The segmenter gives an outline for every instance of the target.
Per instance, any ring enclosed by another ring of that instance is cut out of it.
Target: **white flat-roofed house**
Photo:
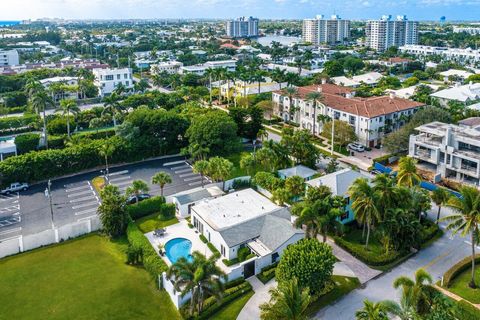
[[[237,61],[235,60],[220,60],[218,61],[209,61],[203,64],[196,65],[190,66],[184,66],[180,67],[179,73],[182,74],[191,73],[196,74],[201,76],[205,73],[207,69],[225,68],[229,71],[235,71]]]
[[[19,65],[19,58],[18,51],[14,49],[12,50],[1,50],[0,48],[0,67],[8,66],[12,66]]]
[[[344,76],[334,77],[330,79],[336,84],[339,85],[346,87],[358,87],[364,84],[369,86],[373,86],[377,84],[383,76],[383,75],[377,72],[370,72],[360,75],[354,76],[350,78],[348,78]]]
[[[297,93],[290,102],[288,95],[283,91],[276,91],[272,93],[272,100],[274,104],[275,113],[284,120],[297,123],[302,128],[312,131],[315,125],[315,134],[321,134],[323,123],[317,119],[320,115],[345,122],[352,126],[360,142],[365,145],[371,147],[378,145],[381,141],[384,134],[397,130],[406,123],[406,118],[413,114],[425,104],[400,98],[393,95],[364,98],[355,97],[355,89],[329,84],[323,84],[297,88]],[[307,97],[310,92],[320,92],[322,96],[321,100],[317,102],[315,111],[312,103]],[[292,105],[296,110],[292,117],[289,112]]]
[[[220,196],[224,195],[224,193],[219,187],[213,186],[215,187],[201,187],[192,189],[172,195],[172,196],[167,197],[167,202],[171,202],[175,204],[177,216],[184,218],[190,216],[191,212],[191,208],[198,203],[207,199],[213,199]]]
[[[472,75],[474,75],[475,74],[464,70],[450,69],[446,71],[440,73],[440,75],[444,77],[444,82],[450,82],[450,77],[452,77],[463,81]]]
[[[230,95],[230,97],[242,97],[255,94],[272,92],[287,87],[287,82],[278,83],[267,77],[261,83],[255,82],[248,82],[237,80],[236,82],[230,81],[226,83],[222,82],[222,84],[220,87],[220,92],[223,97]]]
[[[168,61],[166,62],[162,62],[155,64],[151,65],[150,69],[152,74],[160,74],[164,72],[168,73],[169,74],[174,74],[178,73],[183,64],[182,62],[174,61]]]
[[[451,178],[461,182],[470,183],[480,186],[480,118],[470,118],[461,121],[456,125],[437,122],[429,123],[416,128],[418,135],[410,135],[409,150],[409,155],[432,169],[436,174],[440,174],[442,178]]]
[[[99,90],[99,96],[103,97],[112,93],[120,84],[124,85],[126,89],[132,89],[133,85],[132,72],[130,68],[123,68],[119,69],[94,69],[92,70],[95,77],[94,83]]]
[[[51,77],[53,78],[48,78],[40,80],[40,82],[46,90],[50,89],[53,101],[57,102],[63,99],[78,99],[78,91],[70,91],[68,87],[73,88],[78,85],[78,77]],[[65,85],[56,87],[60,90],[54,90],[52,87],[59,84]]]
[[[249,248],[257,257],[247,264],[251,267],[245,266],[244,276],[247,277],[260,272],[262,268],[278,261],[284,250],[289,244],[293,244],[304,237],[304,231],[294,227],[291,221],[292,217],[288,208],[278,206],[252,189],[240,190],[212,200],[206,200],[191,207],[191,222],[199,233],[203,234],[219,251],[222,259],[231,260],[237,258],[238,250],[245,247]]]

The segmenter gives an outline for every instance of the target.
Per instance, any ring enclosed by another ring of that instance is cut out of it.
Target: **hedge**
[[[461,300],[457,302],[457,314],[458,319],[465,320],[476,320],[480,319],[480,310],[478,309],[468,302],[464,300]]]
[[[392,251],[388,254],[377,255],[375,253],[364,250],[358,251],[354,245],[340,237],[333,237],[336,244],[346,250],[355,257],[359,259],[365,263],[372,266],[382,266],[387,265],[395,261],[401,257],[408,254],[404,252]]]
[[[471,268],[471,256],[468,256],[463,259],[457,263],[446,272],[443,277],[443,282],[444,286],[448,288],[451,284],[452,280],[461,273],[466,270],[470,268]],[[480,254],[475,255],[475,261],[476,263],[480,263]]]
[[[159,220],[164,221],[172,219],[175,215],[176,211],[176,207],[175,204],[171,203],[162,203],[164,204],[160,205],[159,216]]]
[[[136,224],[132,222],[130,222],[127,228],[127,237],[130,244],[135,248],[141,248],[143,256],[143,265],[147,272],[149,272],[155,279],[161,274],[168,269],[166,264],[158,255],[148,240],[140,230]]]
[[[421,244],[425,244],[428,241],[434,238],[439,231],[440,233],[440,227],[439,229],[438,225],[433,222],[427,220],[429,225],[427,226],[424,225],[421,232],[420,233],[420,238]]]
[[[200,240],[204,243],[208,243],[208,239],[202,234],[199,235]]]
[[[275,277],[276,268],[278,264],[278,262],[275,263],[269,266],[262,268],[261,272],[257,275],[257,278],[264,284],[265,284]]]
[[[33,133],[26,133],[28,134],[24,134],[16,136],[14,141],[17,148],[18,153],[21,154],[29,152],[37,149],[39,144],[40,136],[39,134]]]
[[[21,117],[6,117],[0,118],[0,130],[21,128],[24,127],[29,127],[33,128],[39,123],[40,119],[39,115],[33,114],[29,114]]]
[[[165,198],[161,196],[154,196],[156,197],[149,198],[135,204],[127,205],[127,211],[132,219],[136,220],[136,219],[161,211],[161,207],[165,202]]]
[[[208,248],[212,251],[214,257],[215,257],[219,258],[221,255],[219,251],[215,247],[212,243],[208,242],[207,244]]]

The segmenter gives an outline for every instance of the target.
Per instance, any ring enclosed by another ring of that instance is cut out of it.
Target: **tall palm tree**
[[[286,78],[286,72],[285,70],[276,68],[276,69],[273,70],[270,75],[273,81],[277,82],[279,85],[279,90],[282,90],[282,83],[285,82]]]
[[[35,94],[41,91],[43,91],[45,90],[43,86],[40,82],[33,78],[28,78],[25,85],[25,92],[29,98],[30,99],[32,99]]]
[[[302,228],[304,225],[306,228],[306,234],[307,238],[316,238],[318,234],[319,230],[318,221],[318,215],[316,211],[310,206],[307,206],[301,211],[300,215],[296,218],[295,223],[295,224],[297,228]]]
[[[372,181],[373,183],[373,190],[377,193],[379,201],[378,203],[379,210],[383,216],[387,210],[395,205],[399,197],[399,192],[394,180],[386,174],[380,174],[376,175]]]
[[[104,109],[102,112],[102,116],[104,112],[108,112],[112,114],[113,121],[114,125],[115,128],[117,124],[116,122],[117,116],[118,115],[123,111],[123,107],[120,103],[120,95],[115,92],[113,92],[113,93],[103,99],[104,105]]]
[[[321,92],[317,91],[314,91],[307,94],[307,99],[311,101],[312,102],[313,110],[313,124],[312,133],[314,137],[316,134],[316,116],[317,118],[316,112],[317,106],[317,102],[322,99],[322,95]]]
[[[208,259],[198,251],[192,252],[192,261],[182,257],[171,266],[167,272],[167,277],[173,281],[175,290],[181,293],[182,297],[191,292],[190,307],[190,315],[194,316],[195,310],[199,315],[203,308],[203,304],[206,296],[212,296],[219,300],[221,299],[224,289],[223,283],[227,278],[223,271],[216,265],[217,258],[214,255]]]
[[[421,177],[418,175],[416,166],[417,162],[414,158],[406,156],[400,159],[399,162],[399,168],[397,178],[397,184],[411,188],[418,185],[421,181]]]
[[[464,237],[470,234],[471,240],[472,257],[471,262],[472,267],[471,274],[471,279],[469,285],[472,288],[476,288],[475,277],[475,246],[479,244],[480,234],[479,230],[480,218],[480,191],[474,187],[468,186],[463,186],[460,190],[461,197],[451,197],[447,204],[447,206],[455,210],[458,213],[441,219],[441,221],[449,221],[448,230],[453,230],[453,234],[460,233]]]
[[[436,223],[438,225],[440,217],[442,206],[446,205],[452,195],[451,194],[447,189],[440,187],[431,192],[431,199],[438,207],[438,209]]]
[[[270,301],[261,305],[260,307],[262,320],[272,320],[276,319],[293,320],[299,320],[308,319],[306,311],[311,299],[310,297],[308,288],[302,289],[298,284],[298,280],[295,277],[287,282],[281,284],[276,288],[272,288],[269,290],[270,296]]]
[[[377,303],[371,301],[367,299],[368,300],[364,300],[364,305],[362,309],[356,311],[355,314],[356,320],[388,320],[387,312],[386,311],[384,306],[381,302]]]
[[[138,203],[139,195],[141,194],[149,191],[149,188],[146,182],[142,180],[134,180],[131,185],[127,187],[126,192],[125,192],[127,196],[134,196],[136,201],[136,203]]]
[[[352,201],[352,208],[355,214],[356,218],[364,224],[367,228],[367,236],[365,246],[366,249],[368,249],[368,245],[370,234],[370,230],[373,225],[381,219],[377,204],[378,202],[378,197],[373,188],[369,184],[368,180],[364,178],[358,178],[350,187],[348,192]]]
[[[212,103],[212,79],[215,73],[215,70],[211,68],[209,68],[205,70],[205,76],[207,76],[209,81],[209,100],[210,106]]]
[[[395,319],[402,320],[415,320],[419,319],[419,317],[412,302],[410,295],[403,295],[400,299],[400,303],[390,300],[382,301],[381,303],[385,311],[389,314],[395,317]]]
[[[113,145],[108,143],[103,143],[105,144],[102,144],[99,150],[99,152],[100,156],[104,158],[105,162],[105,176],[107,181],[105,182],[108,184],[109,167],[108,162],[108,158],[111,157],[114,151],[115,150]]]
[[[415,313],[422,314],[426,314],[429,310],[429,294],[432,289],[431,285],[432,281],[430,274],[423,269],[419,269],[415,272],[415,276],[413,280],[407,277],[403,276],[399,277],[394,281],[393,286],[395,289],[402,288],[402,296],[407,303],[405,305],[410,305]]]
[[[152,177],[152,184],[157,184],[160,186],[161,192],[161,196],[163,196],[163,194],[164,186],[167,184],[172,183],[172,179],[170,175],[167,173],[163,171],[161,171],[157,173]]]
[[[201,175],[201,181],[202,189],[204,186],[204,177],[208,170],[209,166],[209,162],[206,160],[197,160],[193,165],[193,172]]]
[[[46,148],[48,149],[47,125],[46,112],[47,107],[53,107],[54,103],[49,94],[44,90],[40,90],[40,91],[35,92],[31,100],[31,104],[38,114],[43,113],[43,127],[45,143]]]
[[[80,110],[75,100],[71,99],[65,99],[60,101],[60,108],[57,110],[62,112],[66,117],[67,123],[67,136],[70,137],[70,114],[76,114],[81,111]]]

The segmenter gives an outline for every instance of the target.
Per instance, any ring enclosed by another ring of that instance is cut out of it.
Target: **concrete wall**
[[[162,286],[166,291],[169,295],[173,303],[177,308],[178,309],[184,304],[191,298],[191,293],[187,293],[184,297],[181,297],[181,294],[175,290],[174,286],[171,280],[168,280],[166,276],[166,275],[165,271],[162,275]]]

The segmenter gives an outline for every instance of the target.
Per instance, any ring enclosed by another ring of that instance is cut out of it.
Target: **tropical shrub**
[[[131,218],[135,220],[142,217],[161,211],[161,207],[165,202],[165,198],[160,196],[156,196],[149,199],[144,200],[140,202],[133,204],[127,206],[127,211],[131,217]]]
[[[17,148],[17,152],[20,154],[27,153],[29,152],[37,149],[39,144],[40,135],[35,133],[28,133],[26,134],[22,134],[15,137],[15,144]]]

